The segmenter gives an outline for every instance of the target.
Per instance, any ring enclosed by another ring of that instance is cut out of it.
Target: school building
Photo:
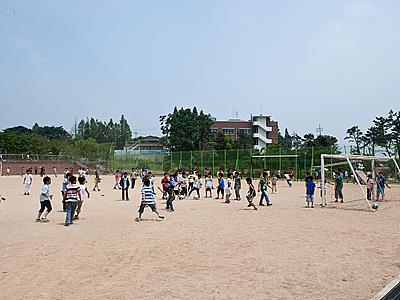
[[[233,140],[237,140],[239,136],[239,133],[247,134],[252,136],[254,148],[260,150],[265,147],[269,144],[278,144],[278,122],[272,120],[270,116],[256,115],[252,115],[249,121],[237,119],[230,119],[226,121],[215,121],[211,126],[211,131],[215,132],[219,131],[225,133],[223,134],[232,136]]]

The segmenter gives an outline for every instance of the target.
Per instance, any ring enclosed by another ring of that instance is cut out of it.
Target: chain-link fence
[[[111,160],[113,169],[122,169],[127,170],[131,168],[141,168],[146,167],[156,173],[173,172],[178,169],[190,170],[197,169],[203,173],[206,168],[214,174],[219,170],[227,171],[232,170],[240,171],[245,176],[259,176],[263,169],[282,174],[288,171],[292,171],[296,179],[303,178],[306,172],[314,173],[321,162],[320,157],[322,153],[330,154],[343,153],[343,149],[338,149],[334,147],[313,147],[288,150],[278,146],[265,149],[261,153],[252,149],[218,150],[190,151],[178,151],[154,153],[133,154],[125,153],[114,155]]]

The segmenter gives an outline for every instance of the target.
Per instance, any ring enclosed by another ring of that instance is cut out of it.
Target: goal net
[[[357,210],[373,210],[378,207],[377,196],[377,186],[382,184],[379,174],[383,175],[385,179],[385,183],[397,183],[399,178],[400,172],[399,166],[396,160],[390,157],[365,156],[361,155],[343,155],[321,154],[321,181],[320,185],[321,191],[321,206],[325,206],[339,208]],[[385,201],[391,201],[400,199],[399,189],[398,185],[392,185],[391,189],[385,188]],[[345,203],[336,203],[335,200],[341,200],[339,193],[335,193],[335,181],[337,176],[342,176],[343,180],[343,187],[342,192]],[[368,195],[367,188],[368,179],[372,179],[373,185],[372,195]]]

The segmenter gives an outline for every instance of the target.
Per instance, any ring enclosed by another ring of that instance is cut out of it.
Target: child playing
[[[184,174],[183,174],[179,182],[180,186],[180,199],[183,199],[188,196],[187,181],[186,175]]]
[[[229,173],[227,175],[227,182],[225,192],[225,196],[226,198],[225,203],[230,203],[230,197],[232,193],[232,175],[233,174]]]
[[[385,186],[390,189],[390,187],[386,182],[386,181],[385,177],[384,177],[382,172],[379,172],[378,175],[377,179],[376,177],[377,189],[377,201],[379,201],[379,197],[381,194],[381,200],[384,201],[385,187]]]
[[[338,199],[341,199],[340,203],[343,203],[343,191],[342,193],[343,187],[343,175],[338,171],[336,171],[335,174],[335,201],[333,202],[338,202]]]
[[[197,193],[198,199],[200,199],[200,190],[203,184],[202,181],[201,176],[202,175],[198,174],[196,182],[192,190],[190,191],[188,196],[190,196],[193,191],[196,191]]]
[[[291,177],[289,173],[285,173],[284,176],[286,180],[289,187],[292,187]]]
[[[32,174],[31,174],[29,169],[25,171],[27,172],[26,173],[23,178],[24,190],[24,195],[30,195],[30,190],[33,179]]]
[[[167,189],[168,197],[166,203],[166,210],[174,211],[173,204],[174,199],[175,201],[175,192],[174,187],[175,189],[175,184],[174,175],[170,175],[170,181],[168,187],[167,185]]]
[[[277,183],[278,179],[275,173],[273,173],[271,178],[271,182],[272,192],[270,193],[274,194],[272,193],[277,193]]]
[[[61,190],[62,198],[63,211],[66,212],[66,208],[65,195],[66,188],[69,183],[69,179],[72,175],[71,173],[67,172],[64,177],[64,178],[62,182]]]
[[[122,200],[124,201],[126,196],[126,201],[129,201],[129,197],[128,192],[130,184],[130,181],[128,177],[128,173],[126,172],[124,172],[123,175],[120,180],[119,185],[122,190]],[[154,193],[154,190],[153,191]]]
[[[264,197],[266,201],[266,203],[267,206],[273,205],[270,202],[270,200],[267,194],[267,187],[269,187],[272,189],[270,185],[268,184],[267,173],[265,170],[262,174],[262,177],[259,182],[258,187],[258,192],[262,191],[261,192],[261,195],[259,203],[259,206],[264,206],[263,201]]]
[[[219,199],[219,196],[221,192],[221,199],[225,198],[224,197],[224,192],[225,184],[222,172],[218,172],[218,182],[217,193],[217,197],[214,199]]]
[[[119,170],[116,170],[115,174],[114,175],[115,184],[113,188],[115,189],[119,188],[117,189],[121,189],[120,184],[119,186],[120,182],[120,178],[121,178]]]
[[[148,178],[144,179],[143,184],[144,184],[141,190],[142,199],[141,202],[139,210],[138,209],[139,214],[138,218],[135,220],[138,221],[142,220],[141,217],[143,213],[146,206],[149,206],[153,212],[157,214],[160,219],[164,219],[164,216],[161,215],[157,212],[156,207],[155,198],[155,194],[153,190],[150,185],[151,184],[149,179]]]
[[[235,200],[236,200],[240,201],[241,199],[240,193],[241,185],[241,179],[240,174],[236,171],[235,170],[234,183],[235,196]]]
[[[82,199],[77,202],[77,207],[76,214],[74,218],[74,220],[79,220],[79,215],[81,211],[82,206],[85,199],[85,195],[87,194],[87,198],[90,198],[90,194],[85,184],[86,183],[86,179],[84,177],[80,177],[78,178],[79,186],[79,190],[81,198]]]
[[[41,206],[40,210],[39,210],[36,222],[40,222],[41,221],[45,223],[49,222],[48,218],[47,220],[47,216],[52,210],[52,208],[50,200],[53,196],[50,192],[49,186],[51,183],[51,178],[47,176],[43,178],[43,182],[44,184],[41,190],[40,196],[39,198]],[[42,214],[43,212],[43,217],[41,218]],[[45,208],[47,210],[44,212]]]
[[[188,178],[189,186],[189,194],[192,189],[193,189],[195,181],[195,174],[194,176],[193,171],[190,171]]]
[[[373,198],[373,190],[374,182],[372,178],[372,174],[368,174],[367,179],[367,200],[372,200]]]
[[[254,205],[253,200],[254,199],[256,195],[256,191],[254,185],[252,184],[252,180],[251,178],[247,178],[246,181],[248,185],[249,190],[248,191],[248,195],[247,193],[246,198],[248,202],[248,207],[253,207],[255,211],[256,210],[257,210],[256,206]]]
[[[100,174],[98,170],[96,168],[95,173],[94,181],[95,183],[93,190],[94,191],[96,191],[97,188],[97,191],[100,191],[99,186],[98,186],[101,181]]]
[[[161,181],[162,189],[163,194],[162,199],[167,199],[168,193],[167,194],[167,189],[170,183],[169,177],[167,173],[164,173],[164,176]]]
[[[137,178],[137,173],[135,169],[133,168],[132,168],[130,173],[131,185],[131,189],[134,189],[136,180]]]
[[[76,183],[77,180],[75,176],[70,176],[69,181],[71,183],[66,186],[66,192],[65,190],[64,195],[66,206],[66,218],[64,226],[68,226],[74,223],[72,219],[74,216],[77,205],[78,200],[81,201],[80,188]]]
[[[209,198],[212,198],[212,191],[213,183],[212,176],[213,175],[209,174],[207,176],[206,174],[205,183],[205,197],[207,198],[208,192],[209,194]]]
[[[311,203],[311,208],[314,208],[313,201],[314,203],[314,194],[316,185],[314,181],[312,180],[314,179],[313,176],[308,176],[308,180],[306,184],[306,197],[307,207],[309,208]]]

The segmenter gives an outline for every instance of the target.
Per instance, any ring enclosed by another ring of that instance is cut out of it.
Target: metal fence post
[[[227,151],[225,148],[224,153],[224,172],[228,171],[227,170],[226,159],[227,161]]]

